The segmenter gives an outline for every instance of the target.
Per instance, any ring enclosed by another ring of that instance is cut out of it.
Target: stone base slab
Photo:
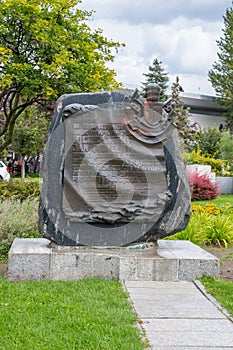
[[[44,279],[53,280],[78,280],[87,277],[97,277],[120,280],[135,281],[189,281],[197,279],[204,275],[212,276],[219,279],[219,261],[216,257],[188,241],[162,240],[158,240],[156,245],[151,244],[142,246],[141,248],[136,247],[118,248],[100,247],[96,248],[92,247],[72,247],[58,246],[53,244],[48,240],[44,238],[27,239],[23,238],[16,238],[13,243],[9,252],[8,269],[9,280],[15,281],[24,280],[40,280]]]

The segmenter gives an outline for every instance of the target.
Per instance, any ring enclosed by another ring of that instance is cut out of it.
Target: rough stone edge
[[[177,262],[176,278],[168,279],[160,279],[154,278],[150,279],[146,278],[145,280],[161,281],[191,281],[196,280],[200,277],[202,277],[196,273],[195,273],[187,279],[181,278],[179,278],[180,272],[180,261],[182,261],[182,258],[168,258],[158,257],[158,259],[152,257],[147,259],[155,261],[159,260],[168,260],[170,263],[174,260],[178,261]],[[127,271],[124,270],[122,277],[120,272],[121,266],[124,262],[124,257],[119,255],[118,254],[117,250],[115,250],[115,258],[119,258],[119,275],[117,279],[121,281],[127,280],[129,279],[126,277]],[[52,265],[51,266],[52,261],[51,261],[53,254],[53,249],[54,248],[50,247],[49,252],[46,253],[49,255],[49,261],[50,261],[49,265],[51,268],[48,272],[47,280],[48,279],[54,280],[53,276]],[[138,263],[141,260],[139,256],[132,255],[134,256],[130,256],[126,257],[126,260],[135,260],[135,267],[137,268],[138,267]],[[144,280],[139,278],[138,272],[137,271],[134,277],[134,278],[129,280]],[[8,271],[8,278],[13,276],[9,268],[11,265],[9,260]],[[110,252],[106,252],[106,250],[102,250],[100,255],[111,255]],[[95,255],[95,253],[98,257],[98,250],[91,252],[90,251],[90,255]],[[16,241],[22,239],[16,239],[13,243],[9,253],[10,257],[12,258],[11,254],[10,253],[15,242]],[[156,263],[152,262],[153,268],[153,276],[156,271],[155,268],[155,264]],[[27,256],[31,256],[34,254],[32,253],[24,253],[23,255]],[[12,280],[28,279],[23,277],[17,279],[13,278]],[[40,253],[36,252],[35,251],[35,256],[40,255]],[[15,256],[22,255],[16,253]],[[195,261],[197,259],[187,259],[189,260],[193,260]],[[92,269],[89,274],[92,275]],[[210,257],[212,254],[207,253]],[[80,255],[81,250],[80,248],[79,253]],[[143,258],[147,260],[146,256]],[[216,258],[215,256],[215,260],[219,260]],[[187,260],[184,257],[184,261]],[[86,254],[85,250],[87,249],[83,249]],[[28,240],[32,240],[30,239],[25,239]],[[38,240],[36,239],[31,239],[34,240]],[[206,272],[202,272],[202,274],[204,273]]]

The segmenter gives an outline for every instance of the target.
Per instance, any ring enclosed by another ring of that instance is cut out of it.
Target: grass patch
[[[215,279],[212,277],[202,277],[201,281],[203,284],[208,293],[210,293],[223,307],[227,309],[229,313],[233,316],[233,282],[223,280],[219,280]]]
[[[95,278],[69,282],[59,281],[42,281],[38,282],[26,281],[15,284],[0,277],[0,312],[1,316],[0,339],[0,350],[23,350],[27,349],[34,350],[49,349],[72,350],[94,350],[98,349],[107,350],[140,350],[145,348],[136,325],[137,318],[127,299],[127,295],[122,289],[120,282]]]
[[[40,173],[27,173],[26,172],[24,181],[36,181],[41,180],[43,179],[43,175],[40,171]],[[17,175],[11,177],[11,180],[14,180],[21,181],[21,174],[17,174]]]
[[[205,205],[209,203],[213,203],[217,205],[215,206],[224,206],[228,205],[233,206],[233,195],[228,194],[226,195],[221,195],[219,196],[215,199],[211,200],[197,201],[193,201],[192,204],[203,205]]]

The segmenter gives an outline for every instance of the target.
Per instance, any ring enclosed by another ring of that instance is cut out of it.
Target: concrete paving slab
[[[140,304],[135,302],[134,305],[137,312],[141,318],[170,318],[168,317],[175,318],[201,318],[220,319],[224,318],[223,314],[219,311],[213,307],[205,308],[207,307],[195,308],[181,308],[174,306],[171,309],[166,306],[162,306],[149,304],[146,302]]]
[[[232,324],[229,320],[225,318],[221,319],[174,319],[170,318],[166,319],[148,319],[144,318],[142,323],[143,327],[150,331],[154,331],[167,332],[167,333],[176,331],[178,333],[183,332],[181,333],[188,332],[200,332],[205,333],[210,331],[215,332],[219,332],[220,329],[231,334],[232,330]]]
[[[206,346],[212,347],[216,346],[221,347],[233,347],[233,333],[220,332],[184,332],[186,333],[181,332],[177,332],[175,337],[173,332],[155,332],[149,333],[153,340],[151,344],[154,344],[156,350],[156,346],[181,346],[179,345],[185,346],[208,347]]]
[[[196,302],[205,300],[204,301],[206,302],[206,300],[201,293],[195,294],[194,292],[191,294],[187,295],[180,293],[182,292],[174,294],[171,292],[168,294],[164,294],[156,292],[154,294],[153,290],[142,289],[138,290],[135,288],[131,288],[127,290],[129,290],[132,297],[135,300],[139,299],[139,300],[143,299],[144,300],[153,300],[164,300],[164,302],[171,302],[169,301],[175,302],[173,301],[178,302],[180,301],[180,303],[190,302],[190,296],[192,295],[192,300]]]
[[[178,347],[171,346],[173,347],[167,346],[157,346],[153,349],[156,350],[233,350],[232,346],[230,347],[223,347],[207,346],[196,347],[187,346],[189,347],[183,346],[176,346]]]
[[[158,295],[157,297],[150,300],[146,299],[142,299],[136,298],[134,300],[135,305],[142,305],[147,304],[149,308],[152,308],[155,303],[157,305],[155,306],[161,305],[165,308],[172,308],[175,306],[176,309],[192,309],[199,308],[197,309],[206,308],[210,308],[213,310],[215,309],[214,305],[209,306],[209,302],[206,298],[202,298],[198,295],[196,298],[195,296],[191,299],[182,295],[169,295],[166,299],[166,296],[161,296],[161,299]]]
[[[156,281],[125,281],[125,285],[130,292],[135,288],[139,291],[142,289],[142,292],[147,290],[151,290],[153,293],[170,295],[171,294],[178,294],[183,293],[186,295],[192,294],[192,295],[197,293],[197,289],[195,285],[192,283],[184,281],[176,282],[171,282],[170,280],[168,284],[168,282]]]
[[[218,306],[215,300],[207,297],[204,288],[200,288],[200,283],[186,282],[156,282],[148,281],[140,282],[126,281],[125,286],[128,291],[136,312],[141,320],[141,325],[148,339],[152,350],[233,350],[233,323],[231,319],[227,317],[227,313],[221,311]]]

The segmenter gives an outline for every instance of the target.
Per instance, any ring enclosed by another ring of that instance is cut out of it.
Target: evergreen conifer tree
[[[178,130],[182,142],[186,148],[190,147],[194,137],[194,135],[196,131],[197,125],[191,125],[189,120],[188,118],[189,108],[185,108],[184,106],[184,102],[180,99],[180,95],[181,87],[179,83],[179,77],[176,77],[176,81],[173,83],[172,88],[172,99],[174,100],[175,104],[175,108],[176,116],[174,122]]]
[[[226,109],[226,116],[228,125],[232,130],[233,126],[233,8],[231,7],[225,11],[227,12],[223,17],[224,21],[223,36],[216,42],[219,48],[218,57],[218,61],[213,64],[213,68],[209,72],[209,79],[214,87],[216,92],[219,99],[220,104]]]
[[[167,98],[166,90],[167,90],[169,81],[168,74],[165,70],[162,65],[162,62],[157,59],[159,58],[155,58],[151,66],[149,66],[148,70],[150,71],[147,73],[143,73],[143,74],[146,78],[145,82],[141,84],[143,84],[143,90],[147,84],[152,83],[156,83],[160,86],[161,90],[160,95],[160,100],[164,102]]]

